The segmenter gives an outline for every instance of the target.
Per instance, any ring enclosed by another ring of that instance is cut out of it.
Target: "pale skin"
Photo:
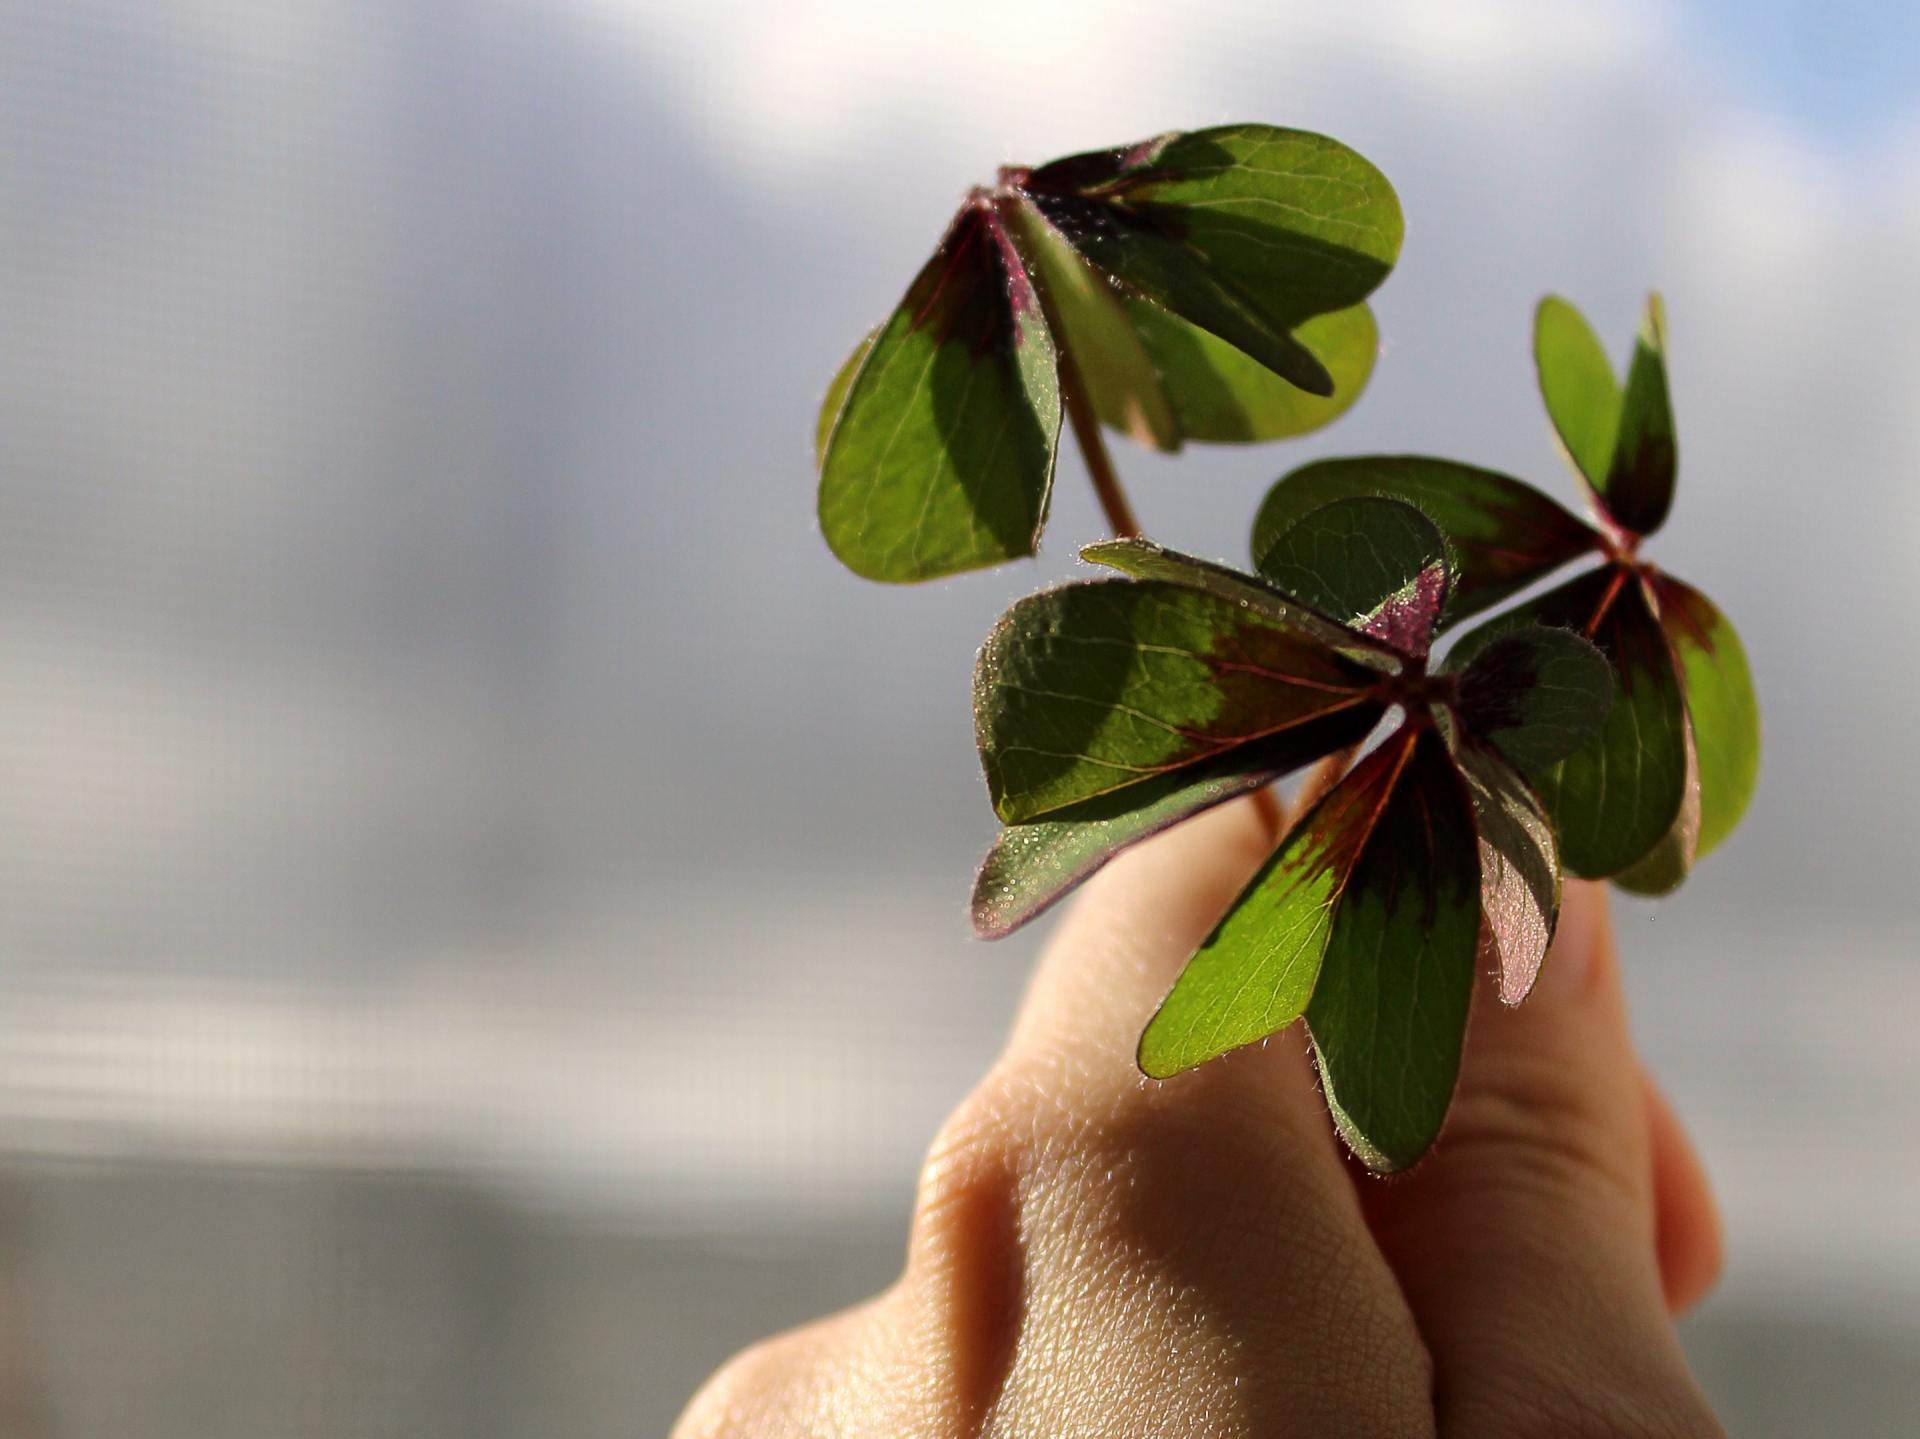
[[[1240,800],[1118,857],[1076,901],[1045,954],[1004,1053],[939,1133],[924,1166],[903,1276],[862,1306],[753,1347],[727,1364],[689,1405],[675,1439],[1158,1439],[1351,1439],[1360,1436],[1700,1439],[1722,1435],[1678,1346],[1673,1320],[1711,1288],[1722,1262],[1718,1220],[1697,1156],[1631,1045],[1603,887],[1569,882],[1559,935],[1535,993],[1519,1010],[1503,1009],[1487,981],[1476,996],[1461,1084],[1441,1141],[1413,1173],[1382,1182],[1343,1156],[1320,1100],[1300,1028],[1161,1084],[1142,1079],[1131,1061],[1138,1032],[1184,961],[1274,843],[1268,815]]]

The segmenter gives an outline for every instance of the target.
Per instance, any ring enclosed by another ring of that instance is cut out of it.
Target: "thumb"
[[[1500,1005],[1488,983],[1476,998],[1459,1088],[1446,1129],[1428,1160],[1400,1182],[1364,1185],[1369,1222],[1398,1277],[1434,1360],[1436,1406],[1442,1435],[1625,1434],[1719,1434],[1687,1368],[1663,1293],[1652,1136],[1641,1074],[1629,1038],[1603,885],[1569,883],[1556,942],[1533,995],[1517,1010]]]

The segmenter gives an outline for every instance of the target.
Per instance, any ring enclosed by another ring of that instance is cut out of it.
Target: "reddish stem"
[[[1138,538],[1143,532],[1121,485],[1100,431],[1100,423],[1072,354],[1063,347],[1057,358],[1058,379],[1065,409],[1093,487],[1110,529],[1116,538]],[[1253,793],[1252,801],[1261,819],[1276,840],[1285,832],[1286,812],[1271,787],[1264,786]]]
[[[1142,532],[1116,474],[1100,433],[1099,421],[1085,388],[1083,379],[1070,353],[1064,347],[1058,353],[1058,374],[1061,393],[1070,423],[1104,514],[1116,538],[1138,538]]]

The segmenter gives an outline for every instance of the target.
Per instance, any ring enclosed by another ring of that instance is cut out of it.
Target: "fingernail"
[[[1605,941],[1606,924],[1604,887],[1586,882],[1569,882],[1564,889],[1558,924],[1535,991],[1555,999],[1575,999],[1587,991],[1599,946]]]

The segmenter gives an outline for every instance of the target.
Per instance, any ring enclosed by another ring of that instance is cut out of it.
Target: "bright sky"
[[[1682,32],[1695,49],[1716,51],[1743,97],[1803,124],[1812,132],[1840,140],[1864,140],[1883,128],[1910,121],[1920,100],[1920,8],[1902,0],[1696,0],[1682,7]]]
[[[1674,5],[1632,0],[1357,0],[1336,8],[1293,0],[1255,6],[1224,0],[1168,5],[992,0],[958,8],[851,0],[679,7],[650,0],[576,0],[627,25],[692,70],[687,77],[729,139],[795,159],[826,156],[874,118],[901,107],[919,111],[917,130],[952,131],[990,110],[1015,116],[1023,138],[1069,114],[1089,124],[1136,114],[1143,99],[1199,116],[1217,108],[1221,74],[1249,70],[1259,56],[1305,58],[1308,68],[1354,60],[1373,72],[1506,76],[1531,68],[1542,78],[1609,72],[1684,80],[1688,101],[1770,113],[1822,141],[1873,147],[1920,116],[1920,9],[1897,0],[1703,0]],[[1285,83],[1313,94],[1321,77],[1293,71]]]

